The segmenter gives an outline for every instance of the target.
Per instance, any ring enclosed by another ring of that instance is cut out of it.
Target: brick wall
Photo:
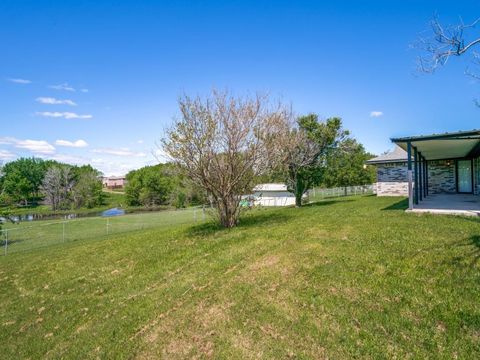
[[[376,191],[378,196],[408,196],[407,162],[399,163],[377,164],[377,176]],[[451,160],[438,160],[434,161],[428,161],[428,180],[429,194],[456,193],[456,172],[455,161]],[[480,196],[480,157],[473,160],[474,182],[474,193]]]
[[[407,162],[402,162],[400,163],[393,163],[381,164],[377,165],[377,175],[376,192],[378,196],[408,196],[408,189],[407,166]]]
[[[428,161],[428,180],[429,194],[456,193],[456,185],[455,166],[455,162],[451,160],[438,160],[434,161]]]

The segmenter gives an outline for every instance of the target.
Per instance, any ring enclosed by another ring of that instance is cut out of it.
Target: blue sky
[[[374,154],[391,148],[389,137],[479,128],[480,109],[475,106],[473,100],[480,97],[480,85],[463,74],[470,58],[455,59],[434,75],[415,76],[415,58],[419,53],[409,47],[421,32],[428,29],[428,22],[435,12],[447,23],[456,22],[461,14],[467,22],[480,15],[479,1],[228,1],[43,1],[1,0],[0,8],[0,160],[7,161],[20,156],[37,156],[75,163],[90,163],[108,174],[122,174],[133,168],[154,163],[155,142],[162,137],[163,130],[178,113],[176,101],[181,93],[205,95],[214,87],[242,94],[262,91],[291,103],[297,113],[317,112],[321,117],[338,116],[343,118],[345,127]],[[382,112],[382,116],[372,117],[371,112]]]

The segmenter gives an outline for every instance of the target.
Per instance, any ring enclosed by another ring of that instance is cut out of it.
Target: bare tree
[[[275,140],[275,132],[284,125],[289,113],[282,105],[272,106],[267,97],[259,95],[243,98],[234,97],[226,92],[213,91],[208,98],[192,98],[185,95],[178,100],[181,116],[167,132],[162,142],[164,152],[185,170],[189,178],[202,187],[207,193],[218,211],[219,221],[225,227],[230,228],[238,223],[240,209],[239,204],[241,195],[251,193],[255,177],[267,171],[275,160],[277,142]]]
[[[426,36],[421,36],[413,46],[421,50],[424,54],[418,57],[418,68],[420,72],[429,73],[433,73],[438,68],[446,64],[451,57],[458,57],[468,53],[472,53],[475,63],[479,64],[479,56],[474,50],[480,43],[480,34],[477,30],[477,26],[480,22],[480,18],[470,23],[466,23],[460,18],[459,23],[454,25],[443,25],[439,20],[438,16],[434,16],[430,22],[431,32]],[[471,75],[475,75],[468,70],[466,71]]]
[[[70,167],[66,166],[52,166],[47,171],[44,177],[41,188],[46,198],[46,200],[51,206],[54,211],[66,206],[70,192],[74,185],[71,172]]]

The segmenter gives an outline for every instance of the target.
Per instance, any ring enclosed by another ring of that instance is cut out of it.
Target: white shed
[[[287,191],[287,185],[280,183],[269,183],[265,184],[260,184],[254,187],[253,192],[255,200],[255,205],[270,206],[284,206],[295,205],[295,197],[293,193]]]

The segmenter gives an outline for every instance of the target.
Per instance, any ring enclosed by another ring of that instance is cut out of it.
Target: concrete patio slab
[[[424,200],[419,202],[419,204],[414,206],[412,210],[408,209],[407,212],[422,213],[444,214],[451,215],[474,216],[480,216],[480,196],[469,194],[436,194],[427,196]]]

